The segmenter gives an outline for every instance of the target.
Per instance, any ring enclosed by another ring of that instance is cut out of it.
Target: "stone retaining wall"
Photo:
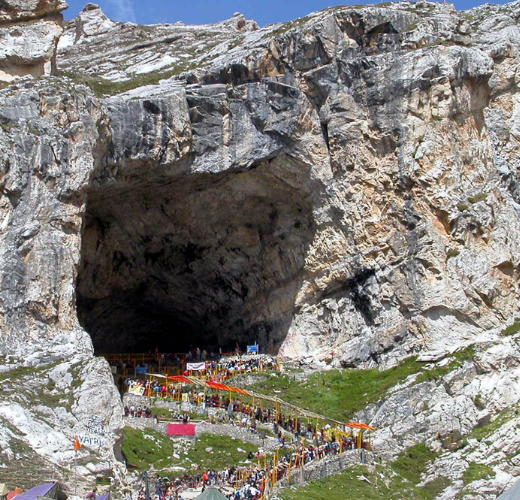
[[[302,468],[292,471],[290,479],[285,478],[279,481],[276,486],[273,494],[288,486],[295,486],[300,487],[310,482],[330,476],[339,473],[356,464],[367,463],[373,463],[375,460],[374,454],[365,450],[351,450],[345,452],[341,455],[330,456],[320,461],[314,461],[307,464]]]
[[[151,418],[129,417],[124,417],[123,421],[125,425],[134,428],[142,430],[148,429],[152,429],[165,434],[167,429],[167,422],[160,422],[156,423],[155,419]]]
[[[265,440],[261,439],[258,433],[252,433],[246,428],[225,424],[202,422],[196,422],[196,436],[203,434],[212,434],[226,436],[250,443],[256,446],[261,447],[269,451],[276,449],[279,445],[277,439],[273,437],[267,436]],[[164,434],[167,432],[167,428],[168,422],[160,422],[156,423],[154,418],[124,417],[124,422],[127,426],[141,430],[152,429]]]

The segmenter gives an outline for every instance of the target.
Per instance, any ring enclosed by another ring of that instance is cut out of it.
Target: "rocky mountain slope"
[[[520,2],[460,12],[448,5],[424,2],[327,9],[292,22],[260,28],[240,15],[212,26],[159,25],[146,27],[110,21],[93,3],[61,29],[62,2],[36,1],[21,7],[13,0],[0,5],[0,37],[4,37],[0,79],[15,82],[0,90],[0,354],[5,355],[5,378],[21,365],[37,366],[43,376],[31,377],[35,393],[63,392],[72,398],[58,414],[48,415],[23,394],[14,403],[7,388],[1,395],[0,414],[7,422],[1,435],[6,447],[15,438],[58,467],[70,462],[70,454],[57,464],[53,449],[29,442],[26,423],[13,419],[13,413],[61,428],[60,446],[82,430],[89,438],[87,412],[99,416],[108,435],[93,466],[97,471],[113,463],[120,409],[106,364],[91,357],[93,344],[98,351],[180,349],[190,342],[228,346],[258,341],[262,348],[322,368],[328,366],[390,366],[411,355],[427,352],[443,353],[474,342],[502,342],[499,333],[519,315],[518,64]],[[453,403],[468,419],[462,430],[468,433],[480,419],[469,394]],[[391,428],[398,417],[393,406],[383,404],[379,414],[369,413],[382,427]],[[508,358],[492,368],[499,380],[508,375],[518,349],[512,341]],[[423,426],[412,433],[412,440],[430,440],[434,427]],[[424,404],[440,386],[423,386],[415,397]],[[506,406],[485,404],[494,417]],[[513,404],[518,386],[515,378],[507,404]],[[78,362],[83,367],[81,377],[73,371]],[[48,28],[49,38],[33,30]],[[467,380],[479,380],[475,369]]]
[[[90,247],[83,241],[83,264],[78,281],[81,320],[94,337],[122,326],[122,317],[134,316],[137,338],[148,338],[147,325],[157,322],[155,330],[164,330],[160,320],[127,311],[138,301],[158,306],[154,314],[208,338],[254,340],[289,357],[305,357],[330,362],[330,351],[343,365],[391,361],[423,349],[441,349],[476,337],[513,320],[518,311],[518,171],[515,133],[517,3],[457,13],[451,6],[418,2],[359,8],[333,8],[286,24],[261,28],[237,14],[233,19],[211,26],[158,25],[147,27],[110,22],[96,6],[90,4],[76,20],[68,24],[59,45],[58,61],[63,71],[85,81],[103,97],[127,89],[127,93],[106,98],[108,119],[105,155],[96,166],[87,211],[96,221]],[[136,214],[113,234],[104,221],[122,219],[122,212]],[[120,254],[132,277],[114,271],[113,255]],[[143,185],[151,200],[128,196]],[[102,224],[103,244],[94,246]],[[153,204],[164,193],[166,202]],[[119,310],[110,318],[105,310]]]

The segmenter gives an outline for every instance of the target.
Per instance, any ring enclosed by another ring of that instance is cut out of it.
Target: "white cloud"
[[[132,22],[136,23],[136,17],[133,5],[131,0],[108,0],[109,4],[113,6],[115,10],[115,18],[120,21]]]

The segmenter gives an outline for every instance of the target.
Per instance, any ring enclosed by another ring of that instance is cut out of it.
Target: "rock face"
[[[5,156],[5,182],[17,194],[5,199],[3,238],[21,251],[41,240],[41,248],[11,264],[21,272],[5,276],[3,289],[7,345],[21,345],[36,326],[51,339],[59,331],[81,331],[77,316],[100,350],[117,350],[122,343],[139,350],[154,344],[170,350],[191,340],[226,347],[253,341],[289,357],[329,362],[356,365],[372,362],[388,363],[423,349],[443,349],[499,327],[518,312],[518,183],[515,135],[516,3],[459,14],[448,5],[399,3],[388,8],[330,9],[293,22],[261,29],[239,15],[218,25],[190,27],[181,24],[144,27],[112,22],[92,3],[69,25],[60,43],[59,62],[64,70],[83,77],[103,97],[93,98],[84,87],[70,92],[67,78],[31,87],[23,97],[13,88],[3,96],[4,150],[26,144],[18,156]],[[40,183],[46,184],[46,198],[24,195]],[[57,229],[46,221],[64,211],[68,219]],[[21,165],[45,165],[45,172],[29,183],[36,170]],[[119,58],[100,49],[110,39]],[[172,78],[156,85],[141,87],[145,83],[173,74]],[[48,98],[47,84],[64,92]],[[157,71],[158,60],[171,62]],[[13,177],[20,167],[29,174]],[[31,217],[11,213],[24,209]],[[46,217],[37,216],[39,203]],[[4,259],[15,259],[11,249]]]
[[[30,20],[37,19],[63,11],[68,7],[66,1],[62,0],[3,0],[0,9],[0,23],[13,22],[17,22],[23,20]]]
[[[23,80],[0,91],[0,353],[15,365],[71,361],[91,363],[92,343],[99,352],[153,349],[172,351],[194,343],[225,348],[257,341],[262,349],[322,366],[385,366],[424,350],[444,350],[492,336],[519,313],[520,197],[518,174],[518,95],[519,3],[478,8],[460,14],[446,4],[400,2],[386,7],[332,8],[286,24],[261,28],[240,16],[212,26],[159,25],[148,27],[112,22],[92,3],[67,27],[58,47],[58,64],[66,76]],[[27,10],[0,27],[4,79],[23,74],[49,74],[52,66],[54,45],[61,31],[59,20],[42,17],[61,10],[63,3],[23,3]],[[64,435],[69,439],[89,404],[110,429],[116,430],[118,405],[108,408],[102,393],[87,402],[93,375],[88,369],[78,388],[69,387],[78,405],[65,411],[73,423]],[[480,419],[463,395],[451,405],[465,430]],[[446,397],[438,387],[426,384],[424,389],[436,403]],[[97,376],[111,388],[108,367],[99,362]],[[104,456],[113,457],[114,436],[104,444]],[[2,2],[4,20],[13,13],[13,3]],[[33,15],[37,18],[30,25],[12,24]],[[388,413],[405,411],[389,404]],[[41,45],[27,43],[37,37]]]
[[[449,356],[436,366],[444,366],[446,372],[443,376],[424,381],[418,380],[416,375],[412,376],[400,387],[395,387],[391,395],[362,412],[357,418],[371,422],[377,429],[372,443],[380,457],[394,457],[402,448],[418,442],[425,442],[437,454],[422,478],[423,482],[442,479],[446,482],[444,491],[436,497],[440,499],[459,498],[470,500],[496,499],[497,495],[515,482],[520,474],[520,440],[516,429],[519,425],[520,363],[517,335],[481,343],[463,362],[455,363]]]
[[[5,0],[0,3],[0,82],[9,82],[21,76],[29,75],[36,76],[49,75],[55,71],[56,46],[59,38],[63,32],[62,25],[63,18],[59,12],[67,8],[67,3],[63,0]],[[24,22],[30,20],[30,25]]]
[[[518,182],[515,140],[515,76],[518,30],[514,21],[518,4],[476,9],[459,15],[451,6],[423,3],[399,3],[388,8],[330,9],[287,24],[260,29],[237,18],[213,26],[160,25],[146,28],[109,22],[98,7],[90,5],[66,30],[59,49],[59,64],[69,72],[82,73],[91,86],[103,95],[172,77],[157,84],[106,99],[108,126],[107,148],[90,182],[86,226],[77,288],[80,321],[104,350],[126,336],[128,345],[144,345],[150,337],[163,345],[187,331],[191,338],[224,344],[258,340],[264,349],[280,350],[286,356],[354,365],[370,362],[390,362],[423,349],[445,349],[498,327],[518,313]],[[93,48],[118,39],[109,55]]]
[[[0,441],[2,445],[0,456],[3,478],[10,483],[31,486],[46,478],[55,477],[72,486],[74,457],[73,442],[79,436],[85,445],[76,457],[81,491],[93,473],[102,473],[109,470],[118,478],[123,469],[116,460],[114,447],[120,438],[122,406],[106,360],[92,357],[92,341],[77,321],[74,303],[74,268],[80,264],[80,233],[84,209],[80,188],[88,179],[93,166],[99,127],[104,116],[95,100],[84,91],[68,89],[56,81],[39,84],[32,82],[2,92],[0,110],[1,200],[1,241],[0,260],[5,271],[2,277],[0,327],[2,334],[0,361]],[[20,473],[20,462],[25,464],[27,475]]]

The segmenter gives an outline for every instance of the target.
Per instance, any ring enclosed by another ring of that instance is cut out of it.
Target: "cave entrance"
[[[77,310],[80,323],[91,334],[96,354],[131,352],[184,352],[192,346],[209,349],[234,349],[237,341],[242,349],[248,343],[259,342],[261,352],[276,352],[284,339],[292,319],[296,295],[301,286],[305,256],[313,235],[311,193],[307,169],[288,157],[271,160],[244,170],[217,174],[193,174],[176,177],[161,177],[156,174],[140,175],[138,181],[111,181],[90,188],[82,242],[82,257],[77,280]]]

